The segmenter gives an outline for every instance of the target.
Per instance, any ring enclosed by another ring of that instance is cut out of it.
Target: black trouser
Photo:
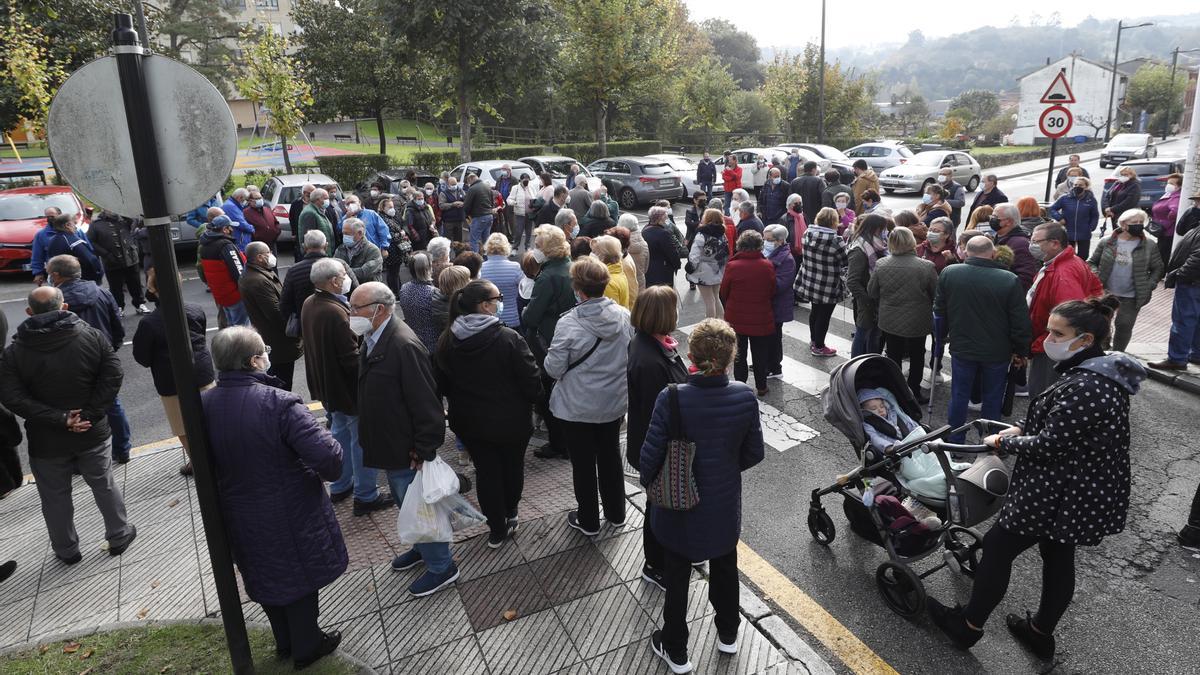
[[[524,479],[524,458],[529,437],[505,443],[461,438],[476,470],[475,489],[481,509],[486,518],[492,534],[502,536],[507,533],[507,518],[517,517],[519,501],[522,495]],[[525,426],[529,423],[527,419],[521,421]]]
[[[589,531],[598,531],[600,523],[600,503],[602,501],[605,519],[611,523],[620,524],[625,522],[625,495],[623,461],[619,446],[620,418],[609,422],[595,423],[560,421],[565,428],[580,526]]]
[[[264,612],[269,620],[278,651],[290,652],[294,660],[298,661],[310,658],[315,654],[321,642],[322,632],[318,625],[319,608],[318,591],[313,592],[289,604],[280,606],[262,605]]]
[[[401,286],[409,280],[411,280],[411,275],[408,270],[406,264],[400,263],[396,263],[389,267],[385,265],[386,281],[387,286],[392,290],[394,294],[399,294]]]
[[[783,323],[777,321],[774,335],[771,336],[770,355],[768,362],[768,374],[777,374],[782,373],[783,345]]]
[[[1188,524],[1194,528],[1200,528],[1200,485],[1198,485],[1192,501]]]
[[[692,562],[668,549],[664,549],[665,601],[662,613],[663,621],[662,635],[663,647],[673,657],[686,655],[688,635],[687,620],[688,593]],[[730,642],[736,637],[740,622],[739,609],[739,591],[736,547],[728,553],[709,561],[709,600],[716,613],[714,621],[719,637]]]
[[[1163,262],[1164,267],[1168,264],[1171,255],[1173,243],[1173,235],[1160,235],[1158,238],[1158,249]]]
[[[284,389],[291,392],[294,384],[294,371],[295,361],[276,361],[272,360],[270,369],[268,369],[268,374],[278,378],[284,383]]]
[[[1037,544],[1043,563],[1041,600],[1033,621],[1038,630],[1048,635],[1052,633],[1071,602],[1075,587],[1074,544],[1067,544],[1016,534],[996,524],[984,537],[982,558],[974,580],[971,597],[963,615],[973,626],[982,629],[991,613],[1004,597],[1008,589],[1013,562],[1022,553]]]
[[[1077,256],[1085,261],[1087,260],[1090,253],[1091,239],[1089,238],[1069,242],[1072,247],[1074,247]]]
[[[547,431],[549,439],[549,447],[558,453],[567,453],[568,439],[564,426],[565,422],[555,417],[550,409],[549,400],[556,382],[543,371],[542,376],[543,390],[544,394],[537,407]]]
[[[654,535],[649,522],[649,513],[647,517],[643,531],[643,543],[645,566],[657,571],[663,572],[665,567],[665,550]]]
[[[146,300],[144,294],[140,268],[137,264],[126,267],[106,270],[106,275],[109,281],[110,290],[120,308],[124,310],[125,304],[124,293],[128,290],[132,304],[136,307],[144,304]]]
[[[734,367],[734,373],[735,379],[741,382],[747,382],[749,367],[753,369],[756,388],[761,391],[767,388],[767,380],[768,364],[772,359],[772,335],[760,336],[749,336],[737,333],[737,350]],[[748,350],[753,362],[748,368],[747,363]]]
[[[905,337],[892,334],[884,331],[884,340],[886,356],[902,368],[904,359],[909,359],[909,372],[907,378],[907,383],[914,396],[920,399],[923,374],[925,362],[925,338]]]
[[[835,303],[820,303],[812,302],[810,309],[809,321],[810,337],[810,347],[826,348],[825,340],[830,324],[832,314],[836,305]]]

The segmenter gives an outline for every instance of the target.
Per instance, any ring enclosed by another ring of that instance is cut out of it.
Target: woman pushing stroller
[[[983,635],[985,622],[1007,593],[1013,562],[1023,552],[1036,545],[1043,561],[1041,600],[1036,614],[1006,615],[1007,629],[1026,647],[1041,659],[1051,659],[1055,652],[1054,630],[1072,600],[1075,582],[1075,547],[1093,546],[1124,529],[1130,493],[1129,420],[1130,396],[1136,393],[1147,372],[1136,360],[1120,352],[1105,354],[1114,314],[1120,305],[1113,296],[1061,303],[1052,312],[1047,323],[1046,353],[1062,376],[1060,380],[1031,401],[1026,418],[1022,424],[983,440],[988,447],[1017,456],[1011,487],[996,523],[984,538],[984,550],[968,605],[950,608],[930,598],[928,608],[932,620],[959,648],[970,649]]]

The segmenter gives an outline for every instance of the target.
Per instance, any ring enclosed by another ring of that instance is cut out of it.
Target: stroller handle
[[[936,451],[946,451],[967,454],[980,454],[992,452],[994,449],[982,444],[955,444],[937,440],[929,442],[930,449]]]

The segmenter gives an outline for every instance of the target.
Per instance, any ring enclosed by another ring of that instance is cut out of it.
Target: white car
[[[697,180],[697,171],[698,163],[684,155],[666,154],[654,154],[646,157],[665,162],[675,170],[683,182],[683,197],[684,201],[690,201],[694,192],[703,192]],[[718,172],[718,177],[712,188],[712,193],[716,195],[725,193]]]
[[[743,172],[742,187],[748,191],[756,190],[766,183],[772,158],[782,163],[787,153],[781,148],[742,148],[731,151]],[[725,160],[723,156],[714,160],[717,167],[716,183],[722,183],[722,173],[725,167]]]
[[[457,180],[460,185],[465,185],[464,179],[467,173],[471,173],[477,175],[490,187],[494,188],[497,180],[503,168],[506,164],[511,170],[514,181],[519,181],[522,175],[529,175],[533,186],[541,185],[535,170],[528,165],[520,161],[498,160],[485,160],[465,163],[456,167],[450,172]]]
[[[822,174],[832,166],[832,161],[822,157],[811,150],[797,145],[789,144],[770,148],[771,152],[780,153],[784,155],[782,162],[783,166],[787,167],[787,157],[793,150],[797,151],[801,161],[801,166],[808,161],[813,161],[817,163],[819,172]]]
[[[273,212],[281,231],[279,242],[292,241],[292,231],[290,225],[290,205],[301,196],[302,187],[307,183],[322,187],[334,186],[332,191],[339,200],[344,196],[342,190],[335,180],[325,174],[289,174],[272,177],[261,187],[260,191],[267,205]]]
[[[572,165],[578,165],[581,170],[581,174],[587,177],[589,189],[594,191],[602,185],[601,180],[593,176],[587,168],[576,159],[565,156],[532,156],[520,158],[520,162],[527,164],[538,174],[545,172],[551,175],[552,183],[556,186],[565,185],[568,173]],[[540,182],[535,180],[533,184],[540,187]]]

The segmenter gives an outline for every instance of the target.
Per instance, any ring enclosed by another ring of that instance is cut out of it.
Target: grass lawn
[[[49,157],[48,148],[43,144],[39,144],[26,148],[17,147],[21,158],[40,157]],[[0,148],[0,158],[11,159],[16,158],[10,146],[5,142]]]
[[[31,650],[0,657],[0,671],[10,675],[76,675],[82,672],[97,673],[207,673],[230,672],[231,668],[222,627],[218,625],[179,624],[170,626],[138,628],[98,633],[74,641],[49,643]],[[269,631],[250,629],[249,635],[256,674],[294,673],[291,661],[275,659],[274,642]],[[306,671],[315,675],[349,675],[358,671],[350,663],[327,656]]]
[[[1012,145],[1008,146],[982,147],[972,148],[969,153],[976,156],[983,155],[999,155],[1024,152],[1037,149],[1044,146],[1022,145]]]

